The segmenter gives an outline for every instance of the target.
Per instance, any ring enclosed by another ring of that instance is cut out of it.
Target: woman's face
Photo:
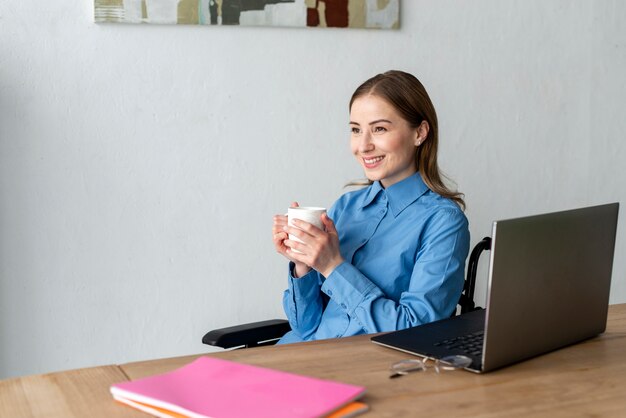
[[[352,152],[365,171],[366,177],[372,181],[378,181],[386,188],[414,174],[417,170],[415,162],[416,149],[426,137],[428,133],[428,125],[425,121],[417,128],[412,128],[408,122],[400,116],[393,106],[383,99],[372,94],[355,99],[350,110],[351,146]]]

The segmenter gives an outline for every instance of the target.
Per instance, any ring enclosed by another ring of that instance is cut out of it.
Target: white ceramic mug
[[[326,213],[326,209],[319,207],[290,207],[287,214],[288,216],[288,225],[293,226],[293,219],[297,219],[302,220],[311,224],[323,230],[325,229],[323,224],[321,220],[321,215]],[[302,242],[301,240],[294,236],[290,234],[288,239],[295,241]],[[294,252],[300,252],[294,249],[293,249]]]

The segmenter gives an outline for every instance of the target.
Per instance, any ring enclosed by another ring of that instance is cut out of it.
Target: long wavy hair
[[[429,130],[426,140],[416,149],[415,160],[416,168],[423,180],[430,189],[442,196],[450,199],[457,203],[461,208],[465,209],[464,195],[457,191],[450,190],[443,181],[448,178],[440,170],[437,162],[438,140],[438,124],[436,112],[431,100],[423,85],[415,76],[402,71],[392,70],[372,77],[359,86],[352,95],[349,105],[349,111],[357,98],[369,95],[374,95],[390,103],[409,124],[415,129],[425,120],[429,126]],[[350,183],[350,185],[363,185],[373,183],[369,180],[365,183]]]

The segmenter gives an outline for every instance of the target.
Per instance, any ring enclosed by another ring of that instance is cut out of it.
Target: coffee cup
[[[294,226],[293,221],[294,219],[298,219],[309,223],[319,228],[320,229],[324,230],[324,226],[321,220],[321,215],[326,213],[326,209],[319,207],[290,207],[288,210],[288,226]],[[289,233],[289,239],[294,241],[301,242],[301,240]],[[298,252],[297,250],[293,249],[294,252]]]

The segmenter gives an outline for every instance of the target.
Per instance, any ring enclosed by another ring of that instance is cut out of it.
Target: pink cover
[[[208,357],[200,357],[188,365],[168,373],[113,385],[110,391],[117,400],[129,399],[150,404],[188,415],[220,418],[233,417],[286,417],[316,417],[325,415],[361,396],[366,390],[362,387],[309,377]]]

